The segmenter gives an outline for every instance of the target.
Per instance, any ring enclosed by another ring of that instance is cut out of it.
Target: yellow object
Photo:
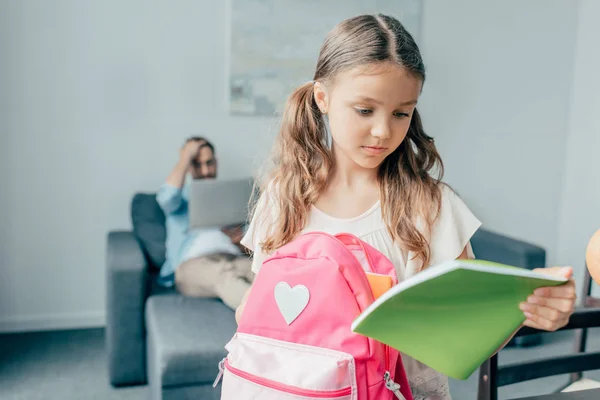
[[[367,277],[373,293],[375,299],[376,299],[388,290],[393,286],[393,281],[391,276],[371,273],[367,272]]]
[[[586,254],[586,259],[587,267],[591,275],[595,282],[600,284],[600,230],[597,230],[591,238],[588,244]]]

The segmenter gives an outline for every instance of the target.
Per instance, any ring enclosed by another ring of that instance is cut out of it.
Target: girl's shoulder
[[[253,272],[257,273],[263,261],[268,255],[262,251],[261,243],[268,235],[272,222],[276,220],[278,214],[277,207],[277,189],[273,181],[269,181],[261,190],[251,207],[251,217],[246,231],[240,242],[242,245],[252,251],[252,259],[253,257],[252,268]]]
[[[439,187],[441,194],[441,200],[438,217],[444,212],[453,211],[468,211],[470,214],[470,211],[465,203],[461,198],[457,191],[455,191],[448,183],[440,182]]]
[[[417,227],[429,245],[429,266],[435,265],[458,258],[466,248],[469,258],[475,258],[470,243],[471,238],[481,225],[480,221],[467,206],[456,191],[445,183],[440,185],[441,199],[437,213],[433,216],[431,224],[427,224],[423,219],[417,223]],[[413,276],[423,269],[422,260],[409,251],[406,260],[406,278]]]
[[[431,254],[430,264],[433,265],[456,258],[461,255],[465,247],[472,257],[470,246],[470,240],[473,235],[481,226],[481,222],[468,207],[456,191],[446,183],[440,183],[441,199],[439,210],[431,226],[428,238]]]

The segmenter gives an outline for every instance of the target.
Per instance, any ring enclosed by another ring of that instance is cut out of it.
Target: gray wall
[[[6,12],[7,2],[0,2],[0,57],[2,57],[2,62],[0,62],[0,283],[0,316],[9,315],[13,312],[13,304],[15,299],[10,296],[6,291],[5,287],[10,287],[14,268],[10,258],[13,253],[10,246],[9,205],[9,196],[8,191],[10,187],[10,164],[8,160],[10,144],[9,118],[10,114],[8,104],[9,83],[10,81],[8,65],[4,56],[8,46],[9,36],[9,32]]]
[[[565,153],[570,87],[572,78],[577,9],[573,1],[514,0],[498,2],[461,0],[448,2],[427,1],[426,16],[425,57],[429,64],[430,79],[425,93],[427,129],[436,136],[448,170],[447,178],[487,227],[543,245],[548,249],[550,262],[555,259],[558,221]]]
[[[600,2],[593,0],[580,0],[577,30],[577,43],[573,85],[571,91],[571,98],[566,151],[565,177],[562,194],[561,215],[558,231],[558,262],[562,264],[575,264],[578,278],[583,275],[584,257],[587,244],[592,234],[600,228],[600,78],[600,54],[598,50],[598,41],[600,37],[600,27],[597,22],[600,15]]]
[[[11,72],[11,87],[0,96],[9,101],[8,146],[2,146],[12,175],[2,177],[2,203],[10,230],[8,242],[3,241],[4,265],[0,282],[0,330],[69,326],[100,325],[104,320],[104,258],[105,236],[109,229],[129,228],[129,202],[135,190],[155,191],[176,161],[182,140],[192,134],[202,133],[212,138],[219,152],[221,177],[246,175],[271,144],[271,121],[257,118],[232,118],[226,113],[225,102],[225,4],[213,1],[184,1],[170,2],[116,1],[88,2],[60,0],[50,2],[24,0],[1,3],[6,7],[4,28],[9,34],[3,58]]]
[[[102,325],[104,320],[104,249],[107,230],[129,227],[129,201],[135,190],[155,191],[177,158],[177,149],[184,137],[198,132],[212,137],[219,151],[222,177],[242,176],[255,167],[271,147],[275,122],[264,118],[229,117],[225,104],[226,2],[205,1],[151,2],[114,0],[99,2],[21,0],[2,3],[6,43],[1,43],[11,86],[1,93],[3,122],[0,146],[0,184],[3,189],[0,198],[0,331]],[[422,47],[429,73],[421,105],[427,131],[435,136],[447,168],[447,179],[488,228],[539,243],[549,249],[549,262],[554,262],[562,232],[578,232],[579,226],[567,211],[560,216],[561,204],[581,206],[576,195],[562,197],[562,185],[581,185],[579,152],[586,142],[576,131],[587,131],[569,122],[573,69],[585,69],[586,57],[574,63],[576,35],[588,34],[576,28],[576,3],[569,0],[492,1],[466,0],[441,1],[425,0]],[[561,252],[561,261],[577,258],[581,242],[575,241]],[[575,97],[574,102],[585,102],[591,92]],[[587,51],[591,53],[591,41],[581,38]],[[600,15],[598,8],[588,4],[585,9]],[[588,123],[598,128],[597,118]]]

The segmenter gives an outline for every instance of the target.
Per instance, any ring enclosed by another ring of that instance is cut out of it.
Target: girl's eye
[[[357,112],[362,115],[368,115],[372,113],[372,110],[368,109],[356,109]]]
[[[398,118],[405,118],[409,117],[409,114],[408,113],[398,112],[393,114]]]

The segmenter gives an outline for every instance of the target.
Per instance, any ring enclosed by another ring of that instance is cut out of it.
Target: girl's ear
[[[324,84],[320,82],[316,81],[314,84],[313,93],[315,101],[320,110],[322,114],[327,114],[329,102],[329,96],[328,91]]]

